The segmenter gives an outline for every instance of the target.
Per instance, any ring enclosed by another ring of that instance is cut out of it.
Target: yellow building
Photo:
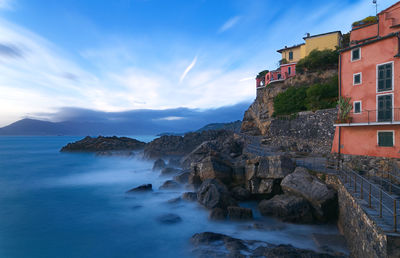
[[[282,54],[282,59],[286,59],[290,63],[296,63],[301,59],[307,56],[312,50],[317,49],[319,50],[330,49],[334,50],[336,47],[340,46],[342,35],[340,31],[335,31],[333,32],[325,33],[311,36],[310,34],[303,38],[305,42],[301,44],[290,47],[284,46],[286,47],[277,51]]]

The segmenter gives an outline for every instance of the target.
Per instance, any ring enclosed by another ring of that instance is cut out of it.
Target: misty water
[[[209,231],[221,233],[244,239],[261,240],[277,244],[291,244],[297,247],[318,250],[312,239],[312,233],[339,234],[335,225],[297,225],[280,222],[272,218],[261,217],[255,208],[255,203],[244,203],[240,205],[254,208],[255,220],[271,226],[266,230],[248,229],[255,222],[213,222],[208,220],[208,211],[196,203],[182,202],[171,204],[167,200],[178,197],[186,190],[174,191],[158,190],[159,186],[168,178],[159,177],[159,173],[151,171],[153,163],[137,158],[97,156],[93,154],[60,153],[59,149],[68,142],[78,140],[80,137],[0,137],[0,257],[163,257],[190,257],[191,246],[189,240],[194,233]],[[126,190],[144,183],[153,183],[154,192],[143,194],[125,194]],[[166,213],[173,213],[181,216],[182,221],[175,224],[161,224],[157,218]]]

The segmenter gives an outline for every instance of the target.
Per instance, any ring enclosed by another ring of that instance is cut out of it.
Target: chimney
[[[307,38],[310,37],[310,33],[306,33],[306,36]]]

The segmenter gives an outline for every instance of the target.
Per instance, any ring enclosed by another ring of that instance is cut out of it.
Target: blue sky
[[[353,21],[375,14],[375,8],[370,0],[288,1],[251,0],[186,0],[182,1],[130,0],[97,1],[91,0],[0,0],[0,127],[26,116],[35,117],[54,112],[66,107],[75,107],[110,112],[137,109],[161,109],[183,107],[204,109],[225,106],[253,100],[255,96],[255,75],[261,70],[275,68],[280,57],[276,50],[286,45],[301,43],[305,33],[317,34],[337,30],[348,32]],[[380,11],[397,1],[378,1]]]

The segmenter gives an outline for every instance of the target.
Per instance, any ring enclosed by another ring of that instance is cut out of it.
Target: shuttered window
[[[293,60],[293,53],[291,50],[289,53],[289,60]]]
[[[393,147],[394,145],[394,133],[392,132],[378,132],[378,146],[383,147]]]
[[[378,69],[378,92],[387,91],[389,91],[393,89],[392,84],[393,84],[392,77],[393,79],[392,68],[392,63],[387,64],[379,65],[377,69]]]

